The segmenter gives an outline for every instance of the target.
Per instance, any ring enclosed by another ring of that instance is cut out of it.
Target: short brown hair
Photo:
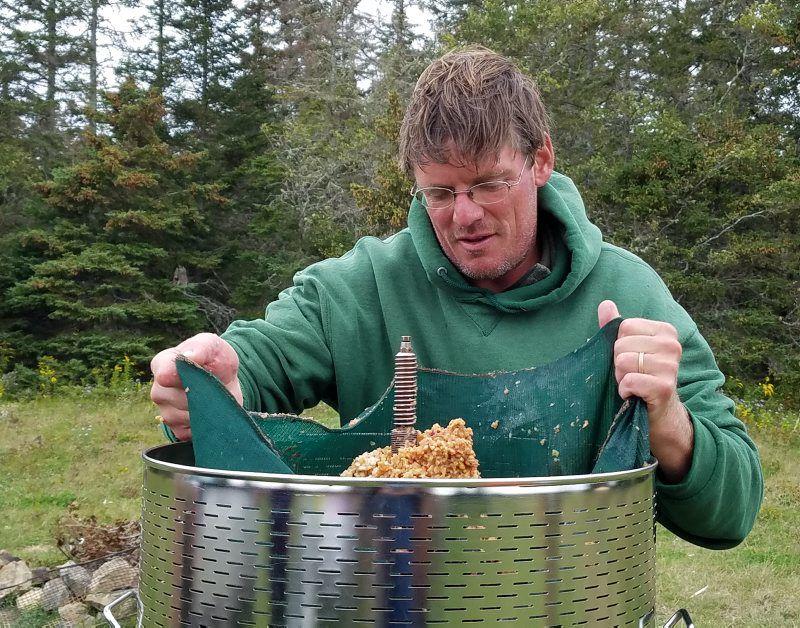
[[[507,144],[526,155],[533,155],[544,143],[549,130],[549,120],[538,90],[532,78],[522,73],[512,61],[482,46],[471,46],[449,52],[429,65],[418,79],[402,123],[399,139],[399,160],[401,168],[413,178],[413,168],[430,162],[445,163],[449,160],[448,142],[452,142],[464,159],[474,163],[493,155],[497,157]]]

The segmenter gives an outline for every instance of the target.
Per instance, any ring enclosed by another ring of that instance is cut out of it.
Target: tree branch
[[[743,221],[747,219],[754,218],[763,215],[768,212],[765,210],[762,210],[740,217],[739,218],[716,234],[697,245],[693,248],[700,248],[717,239]]]

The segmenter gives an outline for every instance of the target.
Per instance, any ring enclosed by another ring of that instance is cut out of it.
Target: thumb
[[[620,314],[616,305],[612,300],[605,300],[598,305],[598,315],[599,327],[602,328],[612,320],[619,317]]]

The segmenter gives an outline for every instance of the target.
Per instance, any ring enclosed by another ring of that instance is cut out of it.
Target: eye
[[[422,190],[429,201],[436,202],[440,202],[448,200],[451,198],[452,194],[451,190],[444,188],[435,188],[426,188]]]
[[[507,191],[507,187],[506,183],[499,181],[493,181],[487,182],[475,186],[475,190],[480,190],[481,193],[486,193],[490,194]]]

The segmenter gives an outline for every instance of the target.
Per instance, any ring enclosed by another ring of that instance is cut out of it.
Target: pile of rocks
[[[26,613],[50,613],[55,620],[47,626],[62,628],[94,626],[107,623],[100,618],[103,607],[137,586],[138,571],[122,554],[77,565],[71,561],[52,569],[42,568],[31,569],[24,561],[0,549],[0,628],[17,625]],[[136,611],[134,598],[130,597],[122,604],[114,609],[114,614],[117,618],[133,615]]]

